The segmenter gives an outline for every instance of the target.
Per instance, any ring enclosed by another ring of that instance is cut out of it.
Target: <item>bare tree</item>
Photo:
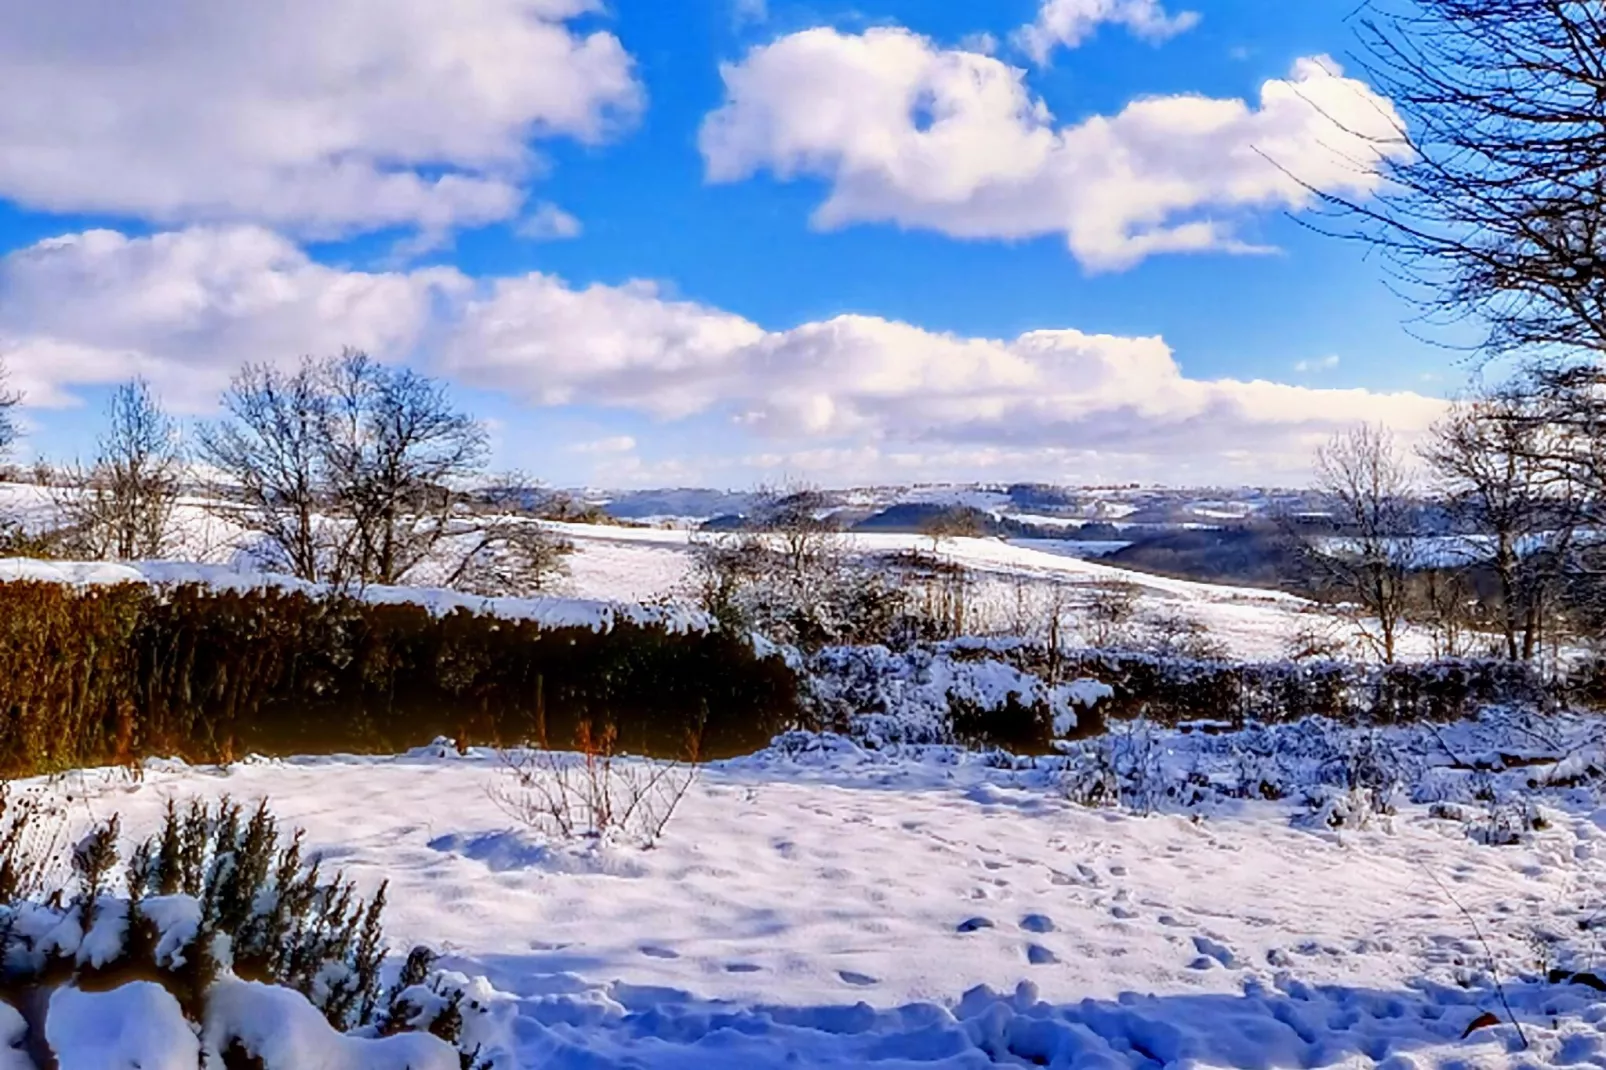
[[[8,372],[4,362],[0,360],[0,457],[4,456],[17,439],[18,430],[13,413],[22,400],[21,394],[8,388]]]
[[[1356,625],[1364,640],[1385,663],[1396,661],[1399,634],[1409,603],[1409,578],[1417,554],[1412,480],[1390,434],[1385,428],[1363,425],[1336,436],[1317,453],[1318,487],[1332,503],[1338,538],[1329,540],[1313,539],[1307,543],[1308,557],[1331,589],[1362,611]]]
[[[1533,395],[1512,387],[1461,402],[1436,426],[1422,453],[1463,527],[1479,539],[1470,543],[1466,558],[1491,570],[1499,587],[1499,625],[1507,658],[1532,660],[1538,651],[1544,624],[1558,594],[1585,503],[1577,480],[1555,462],[1560,427],[1545,416]],[[1456,593],[1465,603],[1466,591]]]
[[[101,559],[133,560],[163,557],[172,547],[172,516],[180,495],[185,463],[176,428],[145,380],[135,378],[115,389],[107,409],[108,425],[99,440],[97,457],[90,469],[72,468],[56,502],[68,529],[65,544],[73,552]]]
[[[1117,581],[1094,586],[1082,611],[1082,628],[1086,642],[1095,649],[1115,649],[1127,646],[1132,642],[1132,626],[1137,615],[1139,588],[1131,582]]]
[[[323,461],[334,493],[354,532],[357,573],[364,583],[393,584],[402,580],[464,526],[454,523],[458,483],[484,470],[488,444],[483,426],[453,408],[440,383],[408,370],[382,366],[360,351],[349,350],[327,366],[328,408],[324,421]]]
[[[429,562],[448,585],[473,572],[488,584],[496,573],[487,557],[496,544],[518,542],[498,564],[504,566],[528,549],[531,541],[504,524],[493,538],[491,522],[468,511],[461,484],[484,469],[487,444],[482,426],[454,409],[440,384],[408,370],[387,367],[352,349],[335,358],[305,361],[293,374],[251,365],[236,376],[223,398],[224,418],[201,431],[201,453],[224,477],[222,513],[260,538],[270,562],[308,580],[341,584],[396,584]]]
[[[697,541],[697,563],[691,581],[702,607],[728,627],[756,630],[777,641],[809,649],[840,642],[882,642],[893,632],[907,601],[907,592],[893,585],[891,571],[852,555],[845,536],[828,515],[828,502],[818,489],[794,486],[782,489],[762,489],[742,531],[706,537]]]
[[[1386,9],[1367,2],[1359,24],[1369,81],[1396,109],[1386,117],[1393,132],[1378,144],[1378,196],[1364,201],[1325,196],[1338,215],[1340,233],[1381,247],[1405,291],[1433,318],[1459,325],[1472,316],[1485,327],[1480,349],[1487,356],[1542,353],[1549,360],[1606,353],[1606,93],[1606,13],[1590,0],[1407,0]]]
[[[261,539],[257,550],[267,564],[310,582],[326,581],[343,572],[352,539],[352,527],[338,524],[338,508],[329,485],[325,461],[325,430],[328,402],[319,365],[305,358],[297,371],[288,374],[265,364],[248,364],[234,378],[222,398],[223,420],[201,427],[197,435],[200,457],[221,472],[227,485],[218,489],[219,511],[231,521]]]

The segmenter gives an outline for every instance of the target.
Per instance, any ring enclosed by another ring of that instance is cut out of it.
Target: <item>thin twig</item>
[[[1473,915],[1434,873],[1424,865],[1422,870],[1466,919],[1484,950],[1497,995],[1525,1050],[1529,1048],[1529,1041],[1512,1007],[1501,979],[1493,950]]]

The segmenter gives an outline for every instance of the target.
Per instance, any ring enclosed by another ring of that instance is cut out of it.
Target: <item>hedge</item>
[[[694,733],[706,758],[750,752],[801,721],[796,675],[778,658],[758,656],[746,638],[717,630],[680,632],[655,624],[616,622],[609,630],[543,626],[456,610],[438,617],[422,607],[274,590],[220,591],[195,584],[160,590],[133,584],[79,589],[49,582],[0,582],[0,775],[15,776],[164,755],[199,761],[227,760],[248,753],[395,752],[447,735],[466,745],[545,739],[556,747],[570,744],[581,721],[616,726],[621,747],[637,753],[679,754]]]

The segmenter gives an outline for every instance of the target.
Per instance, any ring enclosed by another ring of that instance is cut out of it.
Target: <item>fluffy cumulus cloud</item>
[[[1046,63],[1058,47],[1077,48],[1102,24],[1119,24],[1142,39],[1159,42],[1184,32],[1198,24],[1200,16],[1191,10],[1170,14],[1158,0],[1044,0],[1036,20],[1015,34],[1015,42],[1038,64]]]
[[[877,28],[856,35],[822,27],[782,37],[721,68],[728,99],[705,120],[699,139],[710,182],[736,182],[767,170],[782,181],[807,176],[825,180],[830,191],[813,218],[822,229],[880,221],[970,239],[1020,239],[1062,234],[1075,257],[1092,270],[1120,270],[1158,252],[1252,249],[1235,227],[1247,212],[1307,207],[1310,187],[1362,196],[1376,188],[1375,167],[1395,127],[1394,108],[1323,56],[1299,60],[1288,77],[1264,82],[1256,102],[1188,95],[1138,99],[1117,113],[1062,126],[1026,85],[1024,72],[982,52],[945,48],[902,28]]]
[[[46,241],[0,257],[0,357],[32,406],[69,403],[73,387],[117,382],[141,374],[177,409],[198,412],[211,407],[233,371],[247,361],[289,364],[304,354],[337,352],[346,343],[394,360],[409,356],[427,332],[438,307],[468,284],[455,270],[435,268],[405,273],[370,273],[342,270],[318,264],[287,239],[256,227],[197,228],[136,239],[103,229]]]
[[[144,373],[177,408],[204,412],[240,362],[288,362],[348,344],[541,407],[575,406],[655,417],[679,433],[695,419],[749,444],[750,463],[817,473],[821,479],[975,477],[1271,479],[1302,474],[1313,446],[1336,429],[1361,420],[1383,420],[1410,438],[1442,411],[1442,403],[1422,396],[1187,377],[1162,339],[1051,330],[1002,339],[948,335],[877,317],[850,315],[773,331],[727,311],[668,295],[650,282],[575,287],[543,273],[474,282],[450,267],[375,274],[320,265],[283,238],[254,227],[200,228],[136,239],[101,230],[48,241],[0,258],[0,352],[32,405],[61,404],[78,387]],[[578,444],[577,453],[644,478],[670,461],[678,477],[750,482],[735,452],[714,459],[658,458],[652,468],[637,457],[654,443],[621,436]]]
[[[532,139],[557,135],[595,141],[635,111],[642,98],[630,58],[615,35],[577,28],[573,20],[599,9],[601,0],[406,0],[377,6],[364,0],[276,0],[270,3],[219,3],[214,0],[88,0],[69,3],[0,3],[0,198],[43,211],[112,213],[169,222],[249,220],[322,236],[399,225],[435,230],[514,217],[540,161],[529,148]]]
[[[671,419],[706,414],[734,422],[762,444],[754,462],[772,468],[817,471],[830,479],[971,474],[1074,476],[1097,471],[1101,478],[1277,478],[1304,474],[1312,449],[1334,431],[1360,421],[1383,420],[1410,439],[1442,412],[1442,402],[1419,395],[1302,387],[1268,382],[1189,379],[1162,339],[1089,335],[1075,330],[1038,331],[1009,339],[961,337],[875,317],[847,316],[771,331],[727,312],[663,296],[648,284],[574,289],[547,275],[500,280],[464,305],[437,366],[454,378],[546,405],[576,403],[633,410]]]

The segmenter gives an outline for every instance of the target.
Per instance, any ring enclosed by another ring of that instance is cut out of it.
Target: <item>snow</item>
[[[1596,786],[1606,759],[1595,721],[1493,715],[1476,724],[1357,732],[1315,722],[1225,735],[1171,732],[1116,737],[1133,753],[1151,747],[1158,785],[1202,790],[1203,802],[1161,797],[1151,810],[1078,807],[1062,787],[1076,756],[1022,761],[937,746],[869,749],[841,737],[796,735],[757,755],[706,766],[655,849],[552,843],[512,823],[493,795],[505,778],[490,751],[252,761],[221,770],[152,762],[137,781],[113,770],[83,773],[74,786],[81,820],[117,809],[132,836],[154,829],[169,797],[262,799],[367,893],[389,880],[391,947],[435,946],[483,1007],[467,1023],[500,1068],[861,1066],[1363,1067],[1599,1065],[1606,1052],[1606,1004],[1590,987],[1544,983],[1540,952],[1569,969],[1588,968],[1606,873],[1606,812]],[[435,1050],[347,1048],[273,990],[227,987],[218,1013],[258,1030],[255,1042],[299,1045],[271,1056],[293,1066],[437,1066]],[[1332,760],[1366,745],[1393,757],[1405,781],[1394,810],[1335,827],[1325,821],[1345,799]],[[1502,847],[1479,840],[1484,790],[1505,801],[1526,799],[1546,820]],[[1533,1046],[1523,1053],[1509,1024],[1462,1034],[1484,1012],[1506,1015],[1492,983],[1497,972]],[[1231,798],[1230,784],[1263,774],[1288,787],[1282,800]],[[1584,786],[1564,786],[1563,776],[1593,769]]]
[[[998,635],[1011,630],[1025,591],[1048,598],[1055,589],[1090,592],[1118,584],[1135,591],[1140,611],[1185,618],[1203,626],[1228,656],[1259,661],[1283,656],[1289,637],[1309,626],[1312,613],[1333,621],[1332,615],[1294,596],[1266,590],[1177,580],[1133,571],[1077,556],[1116,547],[1118,543],[1080,544],[1074,541],[959,538],[942,541],[938,555],[967,569],[974,581],[967,599],[967,621],[973,630]],[[706,627],[706,618],[694,610],[694,546],[704,535],[689,530],[601,524],[550,523],[545,526],[573,543],[577,552],[566,558],[569,575],[556,583],[551,599],[489,600],[426,588],[370,589],[366,595],[374,600],[420,602],[441,613],[457,606],[560,626],[566,624],[606,628],[624,612],[630,620],[665,620],[678,629]],[[174,556],[203,565],[150,561],[130,565],[0,560],[0,580],[30,578],[75,583],[200,581],[231,589],[271,584],[294,589],[298,581],[259,575],[250,562],[249,537],[212,513],[202,498],[185,499],[176,511],[175,527],[182,535]],[[24,484],[0,484],[0,509],[42,527],[53,508],[47,491]],[[849,535],[844,542],[850,554],[875,555],[931,549],[931,539],[917,534]],[[963,502],[997,509],[1008,499],[1000,491],[984,488],[931,487],[900,490],[899,499]],[[1401,657],[1431,657],[1432,643],[1420,629],[1407,629],[1401,639]],[[1132,507],[1108,502],[1107,514],[1132,513]],[[652,609],[621,609],[651,603]]]
[[[247,1053],[258,1056],[270,1068],[288,1070],[460,1070],[458,1054],[451,1046],[428,1034],[407,1033],[379,1040],[338,1035],[312,1005],[292,990],[261,984],[227,979],[214,988],[209,997],[205,1036],[212,1048],[224,1048],[229,1040],[238,1040]],[[195,1066],[193,1058],[186,1070]]]
[[[21,1049],[27,1030],[27,1023],[20,1013],[7,1004],[0,1003],[0,1070],[34,1070],[34,1063]]]
[[[132,1066],[147,1070],[193,1070],[199,1063],[200,1045],[174,997],[157,983],[138,980],[105,992],[86,992],[67,985],[51,994],[45,1035],[63,1070],[123,1070]]]
[[[674,631],[706,630],[711,622],[706,615],[685,606],[653,606],[559,597],[516,598],[476,596],[442,588],[371,585],[353,593],[372,604],[416,604],[439,616],[460,609],[510,620],[531,621],[547,628],[576,627],[605,631],[621,622],[663,626]],[[327,593],[329,588],[282,575],[245,570],[230,566],[171,561],[150,561],[125,563],[44,561],[22,558],[0,558],[0,581],[31,581],[83,586],[137,583],[160,587],[200,584],[222,591],[245,591],[269,588],[317,595]]]
[[[1096,559],[1113,554],[1131,545],[1130,541],[1109,540],[1011,539],[1010,545],[1079,559]]]
[[[954,657],[959,650],[986,649],[986,644],[958,643],[942,649],[916,648],[897,654],[881,646],[828,648],[817,655],[812,664],[810,681],[815,697],[828,709],[842,711],[849,719],[855,737],[872,745],[950,742],[949,721],[952,701],[968,702],[983,710],[1000,710],[1012,696],[1023,706],[1045,705],[1051,714],[1055,736],[1068,736],[1078,723],[1077,710],[1089,710],[1115,693],[1111,687],[1092,679],[1078,679],[1053,686],[994,657]]]
[[[1229,656],[1255,660],[1283,657],[1289,637],[1309,625],[1312,613],[1336,620],[1297,596],[1262,589],[1208,584],[1151,575],[1067,555],[1061,545],[1040,549],[1032,539],[1013,543],[981,537],[943,540],[938,556],[967,568],[975,579],[967,601],[967,620],[976,631],[1001,633],[1010,630],[1023,589],[1046,596],[1053,588],[1090,592],[1120,584],[1133,590],[1139,610],[1183,616],[1204,625]],[[578,550],[570,559],[571,577],[562,590],[570,596],[626,602],[689,598],[694,532],[564,524],[551,526],[573,542]],[[855,534],[845,541],[850,552],[869,555],[931,550],[931,539],[913,534]],[[1432,652],[1427,637],[1409,629],[1402,639],[1402,656],[1423,658]]]

